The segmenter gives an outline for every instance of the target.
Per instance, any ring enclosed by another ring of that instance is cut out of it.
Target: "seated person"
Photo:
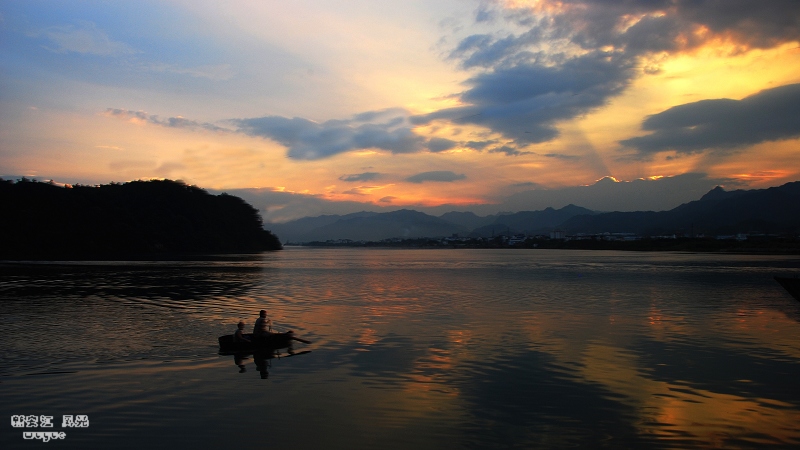
[[[251,342],[243,333],[244,328],[245,324],[243,321],[240,321],[237,326],[237,330],[235,332],[233,336],[233,341],[236,343],[247,342],[247,343]]]
[[[260,310],[260,317],[256,321],[254,326],[253,335],[253,339],[263,339],[267,337],[271,334],[271,320],[267,318],[267,314],[266,310]]]

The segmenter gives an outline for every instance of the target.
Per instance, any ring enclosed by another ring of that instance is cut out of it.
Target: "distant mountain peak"
[[[728,191],[718,185],[699,199],[701,201],[715,201],[722,200],[743,194],[749,191],[742,190]]]
[[[468,211],[452,211],[437,217],[411,209],[403,209],[390,212],[366,212],[301,219],[283,224],[267,224],[273,232],[289,242],[304,242],[342,239],[361,240],[378,240],[397,237],[408,238],[449,236],[455,234],[483,237],[495,236],[499,233],[524,233],[529,235],[546,234],[555,229],[561,229],[572,232],[636,232],[644,235],[682,233],[687,234],[720,232],[731,229],[737,231],[795,231],[799,222],[797,208],[793,208],[800,197],[800,182],[793,182],[777,187],[759,190],[737,190],[727,191],[721,186],[717,186],[700,199],[680,205],[669,211],[656,212],[650,211],[617,212],[603,213],[571,204],[558,208],[549,207],[538,211],[501,212],[494,215],[480,216]]]
[[[726,192],[724,188],[718,185],[715,187],[707,193],[702,197],[701,196],[701,200],[707,197],[712,197],[720,195],[724,195],[727,191]]]

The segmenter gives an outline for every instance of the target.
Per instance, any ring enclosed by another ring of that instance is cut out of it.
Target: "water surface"
[[[452,448],[675,447],[782,448],[800,445],[800,306],[771,277],[799,273],[798,257],[540,250],[291,249],[255,256],[212,258],[203,261],[5,264],[0,269],[0,407],[5,419],[0,447],[127,448],[186,446],[213,448],[257,444],[269,448]],[[261,308],[268,309],[278,331],[291,329],[314,344],[299,344],[269,360],[252,355],[243,360],[217,353],[216,337],[232,333],[240,318],[251,326]],[[9,425],[10,415],[54,415],[55,430],[68,433],[64,441],[36,442],[22,439],[22,430]],[[61,416],[67,414],[88,414],[91,426],[84,429],[62,429]]]

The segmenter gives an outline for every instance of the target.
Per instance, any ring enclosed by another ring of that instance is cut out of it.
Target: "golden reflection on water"
[[[800,432],[795,425],[800,422],[800,412],[791,409],[791,405],[772,399],[753,399],[649,379],[644,374],[635,356],[620,348],[596,344],[589,346],[582,361],[582,377],[588,382],[601,384],[610,391],[619,395],[620,400],[639,410],[641,415],[637,426],[641,433],[668,440],[674,438],[685,439],[686,434],[712,447],[731,439],[756,443],[773,443],[777,440],[785,444],[800,441]]]
[[[726,343],[726,345],[733,345],[737,348],[757,347],[765,348],[782,353],[791,358],[800,359],[800,347],[798,343],[800,339],[797,322],[778,311],[755,309],[739,309],[738,318],[733,325],[739,340],[735,345]],[[710,333],[719,332],[721,328],[726,326],[715,323]]]
[[[144,298],[114,294],[76,295],[77,301],[60,303],[58,327],[69,337],[70,350],[85,345],[93,365],[107,356],[126,360],[143,359],[124,368],[110,367],[90,374],[100,391],[116,396],[115,408],[136,408],[159,402],[172,404],[173,396],[188,405],[204,392],[196,372],[215,373],[223,382],[206,384],[225,393],[247,392],[248,407],[293,405],[296,415],[317,436],[334,436],[347,443],[342,428],[379,448],[418,437],[421,442],[454,443],[467,431],[481,433],[497,426],[505,444],[534,443],[541,447],[586,444],[595,423],[582,423],[584,408],[626,423],[598,431],[611,435],[628,426],[647,443],[701,447],[776,445],[785,447],[800,444],[798,394],[764,388],[770,379],[765,369],[753,369],[738,377],[729,373],[741,359],[747,364],[774,363],[782,370],[796,367],[800,357],[799,319],[755,301],[718,294],[722,303],[704,297],[716,288],[695,287],[679,275],[673,291],[654,281],[630,280],[599,263],[572,268],[518,270],[514,264],[461,271],[447,265],[452,253],[425,252],[411,258],[412,265],[387,269],[387,259],[407,257],[407,253],[363,252],[363,259],[348,262],[356,268],[342,269],[342,261],[326,260],[299,268],[212,276],[202,294],[185,301],[160,293]],[[299,347],[313,352],[274,370],[268,384],[251,371],[240,374],[229,356],[210,362],[190,357],[214,352],[216,335],[231,333],[240,318],[251,326],[259,308],[268,309],[278,331],[291,328],[315,344]],[[27,307],[20,323],[38,318],[49,309],[50,299]],[[58,334],[42,337],[40,351],[59,346]],[[561,395],[582,397],[572,406],[558,409]],[[126,339],[102,340],[110,328],[126,334]],[[268,427],[277,416],[265,412],[261,422],[247,424]],[[436,272],[419,262],[439,258]],[[538,253],[515,253],[529,258],[538,264]],[[142,385],[153,378],[161,381],[154,388]],[[730,367],[714,367],[718,360],[729,361]],[[225,291],[229,285],[249,287]]]
[[[641,363],[637,354],[628,349],[635,335],[613,332],[614,328],[631,328],[646,332],[654,341],[665,342],[679,341],[685,338],[713,341],[715,337],[731,333],[731,323],[720,317],[712,318],[707,325],[688,323],[684,316],[672,316],[653,304],[645,317],[611,314],[605,322],[592,315],[571,315],[567,318],[553,313],[536,313],[522,319],[526,335],[533,349],[547,353],[563,367],[576,368],[584,382],[600,385],[614,394],[613,398],[634,408],[640,414],[636,426],[641,434],[667,441],[673,440],[685,444],[687,439],[702,447],[722,447],[738,442],[746,446],[767,444],[794,445],[800,443],[800,413],[795,406],[775,398],[745,397],[690,386],[692,382],[672,383],[649,378],[646,365]],[[751,349],[776,351],[785,354],[787,358],[800,359],[798,322],[777,311],[763,310],[741,310],[732,324],[736,342],[729,339],[714,343],[755,358],[766,357],[757,352],[749,353]],[[566,323],[572,332],[567,336],[563,333]],[[736,380],[746,384],[752,380]]]
[[[377,343],[381,339],[377,335],[375,330],[370,328],[365,328],[361,333],[357,341],[360,344],[367,346]]]
[[[648,305],[639,313],[630,312],[631,292],[612,286],[602,299],[609,308],[604,315],[590,309],[564,311],[559,303],[549,302],[546,294],[528,294],[532,306],[524,310],[493,308],[491,304],[469,304],[470,294],[482,301],[497,292],[498,282],[490,278],[471,280],[470,286],[453,288],[422,276],[417,270],[381,271],[386,263],[373,255],[363,262],[367,270],[342,279],[326,278],[327,285],[301,284],[282,302],[280,296],[264,297],[279,320],[290,320],[302,324],[313,324],[314,332],[323,337],[322,343],[354,341],[358,352],[380,351],[390,335],[412,338],[408,345],[418,346],[429,335],[442,335],[445,343],[414,354],[404,372],[391,375],[395,389],[359,390],[358,399],[346,406],[355,421],[367,421],[388,429],[420,427],[424,424],[457,422],[469,408],[459,383],[453,381],[454,376],[497,352],[518,352],[507,347],[521,340],[529,350],[549,355],[553,362],[549,370],[579,379],[584,384],[601,387],[613,401],[622,403],[637,413],[633,425],[640,435],[681,446],[719,447],[733,443],[790,445],[800,441],[800,410],[779,399],[736,395],[697,385],[690,380],[667,380],[654,378],[640,351],[631,350],[642,337],[664,344],[708,341],[719,347],[759,358],[766,349],[800,360],[797,322],[776,311],[760,309],[738,309],[735,314],[707,312],[700,322],[674,306],[674,298],[696,295],[684,285],[671,297],[659,288],[649,287],[636,294]],[[439,325],[438,318],[457,316],[455,323],[443,323],[444,330],[424,328]],[[299,299],[308,299],[315,305],[310,309],[297,303]],[[536,434],[530,429],[521,432],[528,438]],[[659,365],[682,363],[673,358]],[[371,379],[370,385],[381,385],[381,379]],[[259,303],[247,298],[247,306]],[[736,340],[718,336],[736,336]],[[490,361],[485,370],[493,370]],[[465,303],[453,302],[454,297]]]

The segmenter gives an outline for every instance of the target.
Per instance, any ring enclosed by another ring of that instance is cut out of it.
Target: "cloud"
[[[107,116],[125,120],[162,126],[172,128],[178,128],[195,130],[200,129],[217,132],[232,132],[232,130],[209,123],[205,122],[199,122],[181,117],[170,117],[165,119],[161,119],[156,115],[149,114],[143,111],[137,111],[109,108],[103,113]]]
[[[407,178],[406,181],[413,183],[422,183],[430,181],[437,182],[451,182],[467,178],[464,174],[457,174],[451,171],[430,171],[417,174]]]
[[[338,178],[339,180],[347,182],[357,182],[374,180],[380,178],[382,175],[376,172],[364,172],[366,173],[344,175]]]
[[[509,156],[518,156],[531,153],[532,152],[524,152],[512,147],[504,145],[505,146],[496,147],[489,150],[489,153],[503,153]]]
[[[800,38],[800,7],[795,0],[772,0],[768,2],[754,2],[747,0],[707,0],[703,1],[684,1],[679,3],[676,15],[692,25],[707,27],[715,36],[729,36],[740,43],[750,47],[767,48]]]
[[[477,23],[486,22],[492,22],[496,17],[496,12],[490,9],[485,5],[481,5],[476,12],[475,19]]]
[[[556,126],[558,122],[579,116],[605,104],[609,98],[623,91],[635,74],[636,60],[624,54],[598,50],[567,59],[555,65],[545,61],[521,61],[510,65],[500,56],[485,57],[484,64],[495,63],[493,70],[475,75],[465,83],[471,87],[461,94],[461,100],[466,105],[413,117],[412,123],[425,124],[435,120],[445,120],[460,124],[471,124],[484,126],[515,140],[521,145],[546,142],[556,138],[559,134]]]
[[[560,2],[482,2],[475,20],[480,23],[504,20],[508,29],[524,31],[484,33],[464,37],[451,51],[449,57],[466,69],[483,70],[466,81],[467,89],[460,94],[461,106],[412,117],[412,123],[425,124],[439,120],[484,126],[516,141],[514,147],[550,141],[559,136],[558,126],[560,122],[578,117],[607,104],[609,100],[623,92],[636,77],[660,70],[652,61],[655,55],[692,50],[710,42],[726,41],[734,44],[739,51],[754,47],[767,48],[800,39],[800,6],[793,0],[769,2],[702,0],[693,1],[671,0],[569,0]]]
[[[581,159],[579,156],[556,153],[548,153],[546,154],[542,154],[541,156],[569,161]]]
[[[287,157],[304,160],[318,160],[351,151],[370,149],[386,150],[396,154],[420,152],[427,149],[432,152],[442,152],[458,146],[458,142],[443,138],[428,139],[415,133],[412,129],[406,111],[401,109],[392,109],[360,113],[347,120],[330,120],[320,123],[300,117],[291,118],[276,116],[226,120],[236,129],[229,129],[211,123],[195,121],[178,116],[162,119],[158,116],[142,111],[108,108],[104,114],[108,116],[131,121],[173,128],[204,130],[227,133],[236,132],[272,140],[287,147]]]
[[[414,133],[408,123],[405,112],[401,110],[386,110],[388,111],[366,112],[355,116],[349,120],[331,120],[320,123],[299,117],[291,118],[275,116],[245,119],[235,119],[231,121],[245,134],[271,139],[287,147],[289,158],[309,160],[321,159],[353,150],[374,149],[386,150],[395,153],[409,153],[421,151],[426,139]]]
[[[518,183],[514,183],[509,186],[511,188],[518,188],[539,189],[544,189],[546,188],[542,185],[534,182],[522,182]]]
[[[365,189],[364,189],[360,187],[356,187],[342,192],[342,194],[364,196],[369,194],[370,190],[369,188]]]
[[[481,151],[487,147],[493,145],[497,144],[497,140],[490,140],[486,141],[469,141],[461,144],[468,148],[475,149],[473,150]]]
[[[558,159],[571,161],[581,159],[579,156],[556,153],[550,153],[542,154],[530,151],[522,151],[513,146],[505,145],[497,147],[489,149],[488,153],[503,153],[509,156],[520,156],[529,154]]]
[[[230,64],[210,65],[191,67],[183,67],[172,64],[160,63],[155,63],[145,66],[146,69],[155,72],[179,74],[180,75],[188,75],[195,78],[204,78],[215,81],[229,80],[234,77],[235,73]]]
[[[449,139],[434,137],[429,140],[427,144],[429,151],[436,153],[441,152],[452,149],[458,145],[458,143]]]
[[[110,39],[106,33],[98,28],[92,22],[81,22],[79,26],[70,25],[51,27],[35,34],[46,38],[56,47],[45,47],[49,50],[59,53],[75,53],[105,56],[116,56],[140,53],[127,44]]]
[[[556,4],[547,2],[530,8],[523,3],[502,11],[505,19],[532,29],[517,39],[537,42],[541,39],[567,39],[585,49],[595,49],[610,45],[630,53],[690,50],[712,41],[726,40],[747,48],[767,48],[800,39],[800,8],[795,0],[776,0],[768,2],[754,2],[747,0],[568,0]]]
[[[762,91],[740,100],[726,99],[705,100],[676,106],[646,118],[642,125],[643,130],[653,133],[620,141],[622,145],[635,149],[641,154],[650,154],[663,151],[673,150],[679,153],[694,153],[712,149],[730,149],[759,143],[800,137],[800,84],[792,84]]]

